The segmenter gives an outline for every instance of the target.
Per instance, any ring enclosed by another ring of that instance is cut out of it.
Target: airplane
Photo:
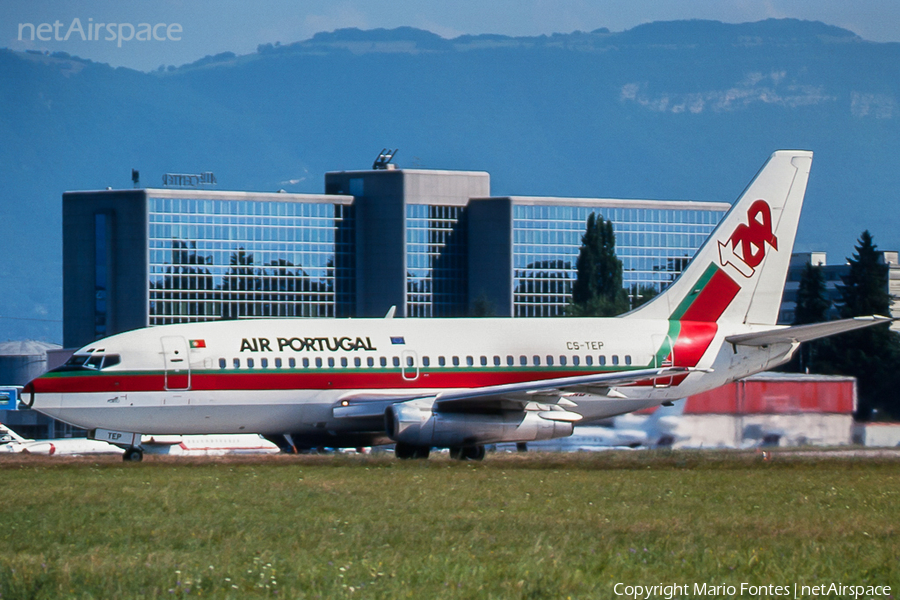
[[[276,454],[282,452],[278,446],[258,435],[250,434],[234,435],[143,436],[141,447],[145,454],[183,456],[215,456],[251,454]],[[38,440],[23,438],[4,425],[0,423],[0,453],[21,453],[54,456],[66,455],[117,454],[122,455],[125,449],[107,442],[83,438],[59,438]]]
[[[208,435],[142,436],[141,447],[145,453],[157,455],[186,456],[212,456],[266,454],[277,454],[282,451],[277,445],[256,434],[239,434],[235,435]]]
[[[99,454],[123,454],[123,449],[114,445],[101,441],[83,438],[31,439],[23,438],[4,425],[0,423],[0,453],[20,453],[42,455],[76,455]]]
[[[23,391],[27,404],[49,416],[92,431],[92,437],[124,446],[126,460],[141,460],[141,435],[258,433],[270,438],[289,435],[297,447],[358,447],[395,443],[395,456],[402,459],[427,458],[432,448],[449,448],[452,459],[484,459],[484,444],[537,441],[570,436],[575,422],[588,422],[651,407],[705,391],[787,362],[802,342],[892,321],[889,317],[874,316],[789,327],[775,325],[813,156],[809,151],[781,150],[773,154],[679,276],[665,291],[631,312],[613,318],[482,318],[394,319],[391,311],[381,319],[256,319],[177,324],[138,329],[100,339],[77,351],[66,364],[30,381]]]

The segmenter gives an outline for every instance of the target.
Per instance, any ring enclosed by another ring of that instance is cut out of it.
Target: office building
[[[64,249],[64,346],[76,348],[106,335],[149,325],[227,319],[273,317],[381,317],[393,309],[396,317],[450,317],[470,315],[476,309],[499,316],[530,317],[562,315],[570,300],[578,253],[588,214],[596,213],[613,222],[626,286],[633,294],[649,287],[659,291],[677,276],[731,205],[714,203],[538,197],[492,197],[487,172],[382,168],[325,174],[325,194],[241,192],[175,187],[68,192],[63,195]]]

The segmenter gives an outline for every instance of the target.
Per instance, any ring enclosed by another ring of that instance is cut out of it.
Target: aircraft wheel
[[[123,457],[123,461],[128,462],[141,462],[143,459],[143,453],[141,449],[135,448],[130,448],[125,451]]]
[[[412,459],[427,459],[430,452],[430,448],[425,446],[418,446],[402,443],[396,443],[394,452],[396,457],[401,460]]]
[[[484,459],[486,453],[484,445],[476,445],[478,446],[455,447],[450,449],[450,458],[458,460],[472,460],[479,461]]]

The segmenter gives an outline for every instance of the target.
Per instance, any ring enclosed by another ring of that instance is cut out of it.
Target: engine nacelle
[[[545,419],[536,410],[510,411],[494,414],[484,414],[441,412],[433,412],[431,404],[410,402],[391,405],[385,412],[387,433],[394,441],[417,446],[442,447],[459,447],[504,442],[526,442],[552,439],[572,435],[573,422]]]

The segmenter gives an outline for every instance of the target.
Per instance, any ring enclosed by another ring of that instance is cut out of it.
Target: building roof
[[[351,204],[354,200],[353,196],[334,194],[306,194],[285,192],[228,191],[203,188],[185,188],[173,187],[171,188],[146,188],[66,191],[63,196],[75,197],[108,194],[141,193],[153,198],[180,198],[211,200],[229,200],[236,201],[240,200],[334,204]]]
[[[48,350],[61,349],[60,345],[33,340],[23,340],[19,341],[9,341],[0,343],[0,356],[8,357],[17,356],[38,356],[45,355]]]

